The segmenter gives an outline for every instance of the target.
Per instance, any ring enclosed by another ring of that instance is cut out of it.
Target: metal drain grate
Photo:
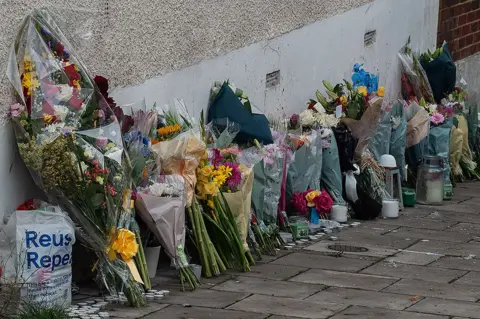
[[[335,245],[330,245],[329,244],[328,249],[341,252],[353,252],[357,253],[368,252],[368,248],[358,246],[339,244],[333,244]]]

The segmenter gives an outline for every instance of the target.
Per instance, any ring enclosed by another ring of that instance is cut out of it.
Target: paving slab
[[[399,238],[405,239],[409,238],[412,239],[417,239],[436,240],[449,242],[460,243],[464,243],[468,241],[472,238],[472,234],[463,233],[449,232],[436,230],[426,229],[421,229],[406,227],[402,227],[385,234],[385,236],[393,236]]]
[[[262,264],[256,265],[252,267],[251,272],[242,273],[244,276],[276,280],[284,280],[292,277],[306,270],[309,269],[305,267],[289,266],[274,264]]]
[[[279,297],[289,297],[295,299],[304,299],[326,288],[325,286],[319,285],[300,283],[285,281],[270,280],[258,278],[246,277],[239,277],[234,280],[230,280],[211,288],[216,290],[223,291],[242,292],[247,293],[267,295]]]
[[[467,302],[455,300],[451,300],[434,298],[426,298],[406,310],[409,311],[425,313],[441,315],[456,316],[464,317],[469,318],[480,319],[480,304],[478,303]]]
[[[332,287],[307,298],[306,301],[312,301],[319,302],[323,301],[335,303],[339,303],[349,305],[371,307],[384,308],[394,310],[403,310],[417,302],[410,300],[412,296],[389,293],[343,288]]]
[[[446,231],[450,231],[462,233],[467,233],[471,234],[478,235],[480,234],[480,224],[468,223],[458,223],[446,229]]]
[[[402,251],[384,260],[388,262],[398,263],[418,265],[427,265],[437,260],[443,256],[439,254],[433,253],[429,253],[412,251],[408,250],[409,251]]]
[[[382,258],[393,255],[399,251],[395,249],[377,247],[369,245],[364,245],[360,242],[357,242],[354,244],[369,249],[365,252],[343,252],[343,255],[347,256],[350,255],[363,256],[380,257]],[[334,242],[322,242],[324,241],[311,245],[303,249],[312,251],[323,252],[333,254],[337,254],[340,253],[336,250],[330,249],[329,246],[337,244]]]
[[[455,281],[454,284],[469,285],[477,286],[478,289],[480,289],[480,272],[469,272],[469,273]]]
[[[259,295],[253,295],[227,308],[229,309],[235,310],[277,315],[281,315],[288,314],[294,317],[314,319],[322,319],[332,316],[333,314],[346,308],[346,305],[324,302],[319,303],[315,302],[299,300],[288,298],[283,298]]]
[[[480,287],[455,284],[450,284],[431,282],[419,280],[407,279],[403,279],[381,291],[402,294],[408,294],[428,297],[432,297],[475,302],[480,299]]]
[[[340,271],[357,272],[375,263],[375,261],[369,260],[353,259],[341,257],[326,256],[321,253],[312,253],[297,252],[272,261],[271,263],[281,265],[323,269]]]
[[[240,300],[245,298],[251,294],[247,293],[239,293],[231,292],[227,293],[215,290],[207,289],[197,289],[194,291],[185,292],[177,291],[171,291],[170,295],[162,300],[161,303],[176,304],[181,304],[179,305],[187,304],[193,306],[205,307],[214,308],[224,308]]]
[[[106,311],[108,311],[110,317],[117,318],[140,318],[156,312],[160,310],[169,306],[168,304],[163,304],[155,302],[150,302],[146,307],[138,308],[116,305],[107,307]]]
[[[429,215],[430,216],[425,217],[426,219],[441,220],[447,220],[468,223],[473,223],[480,224],[480,215],[474,213],[462,212],[454,210],[452,211],[444,211],[438,210]],[[475,212],[477,212],[478,208],[478,204],[476,204],[477,208],[475,208]]]
[[[441,221],[423,218],[429,214],[425,213],[418,216],[410,217],[405,217],[402,213],[398,219],[379,219],[375,222],[379,224],[401,226],[415,228],[437,230],[444,230],[456,224],[456,221]]]
[[[480,256],[480,246],[477,242],[469,243],[456,243],[441,241],[429,240],[431,241],[419,242],[412,246],[408,248],[408,251],[423,252],[453,256],[462,257]]]
[[[328,286],[351,288],[359,288],[367,290],[374,290],[379,291],[399,280],[396,278],[359,274],[343,272],[339,272],[316,269],[312,269],[290,279],[290,281],[299,282],[318,284],[322,284]]]
[[[480,271],[480,259],[470,258],[466,259],[466,258],[446,256],[440,259],[429,265],[429,267],[435,267],[451,269],[456,269],[470,271]]]
[[[197,307],[185,307],[178,305],[173,305],[153,313],[143,318],[148,319],[156,319],[160,318],[171,319],[187,319],[185,318],[197,319],[264,319],[269,316],[266,314],[259,314],[250,312],[236,311],[232,310],[216,309]]]
[[[370,233],[349,233],[345,234],[342,232],[337,235],[338,239],[337,243],[354,244],[360,243],[364,246],[367,245],[372,247],[394,249],[404,249],[414,244],[417,241],[414,239],[409,239],[407,240],[404,238],[392,236],[384,236],[380,234]]]
[[[419,265],[404,264],[391,261],[390,262],[384,261],[371,266],[361,271],[361,273],[384,276],[393,276],[401,278],[425,280],[427,281],[443,283],[448,283],[457,279],[467,274],[467,271],[461,270],[455,270],[418,266]]]
[[[330,318],[331,319],[377,319],[381,318],[390,319],[448,319],[448,316],[432,315],[427,314],[415,313],[403,311],[395,311],[383,309],[375,308],[370,308],[354,306],[349,308]]]

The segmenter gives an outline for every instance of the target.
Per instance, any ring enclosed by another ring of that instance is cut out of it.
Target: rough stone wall
[[[49,6],[66,18],[66,28],[75,34],[74,40],[90,72],[105,75],[111,79],[114,87],[140,83],[151,77],[164,74],[265,39],[272,38],[318,20],[355,8],[373,0],[190,0],[87,0],[77,1],[55,0],[0,0],[0,75],[0,105],[8,105],[9,89],[4,73],[8,50],[19,24],[25,15],[32,7]],[[88,32],[93,32],[88,40],[82,39]]]

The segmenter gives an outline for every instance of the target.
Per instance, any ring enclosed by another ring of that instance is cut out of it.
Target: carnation
[[[314,111],[310,109],[307,109],[300,114],[300,119],[302,126],[308,126],[306,127],[312,126],[316,123],[316,119],[314,113]]]

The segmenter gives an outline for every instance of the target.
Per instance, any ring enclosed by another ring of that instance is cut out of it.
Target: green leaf
[[[97,208],[101,206],[103,204],[104,198],[104,194],[102,193],[96,193],[95,195],[91,197],[91,202],[93,206],[93,207]]]

